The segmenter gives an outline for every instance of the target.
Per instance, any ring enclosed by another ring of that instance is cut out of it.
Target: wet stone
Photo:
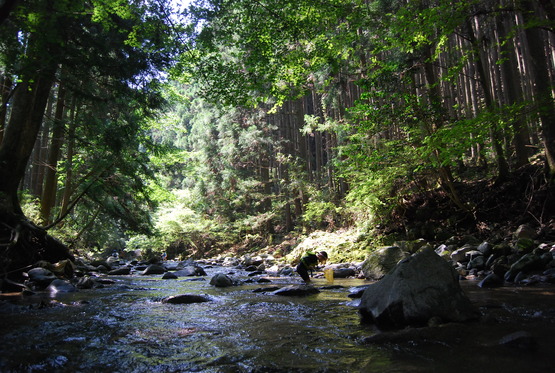
[[[28,274],[30,281],[40,284],[44,284],[45,286],[52,282],[57,277],[49,270],[44,268],[38,267],[40,268],[34,268],[28,271]]]
[[[531,350],[535,349],[537,344],[535,339],[529,332],[523,331],[518,331],[502,337],[499,341],[499,344],[508,347],[524,350]]]
[[[317,294],[321,291],[312,286],[304,285],[291,285],[282,288],[273,292],[274,295],[289,296],[305,296]]]
[[[162,279],[176,279],[179,277],[174,274],[175,273],[169,272],[167,272],[163,274]]]
[[[108,275],[130,275],[131,271],[132,270],[128,267],[121,267],[123,268],[118,268],[110,271],[109,270]]]
[[[254,293],[258,293],[273,292],[280,289],[280,287],[278,286],[270,286],[266,287],[263,287],[254,289],[253,292]]]
[[[215,274],[210,281],[210,285],[212,285],[218,287],[226,287],[233,286],[234,284],[233,280],[228,276],[224,274]]]
[[[208,302],[212,300],[209,297],[201,295],[193,294],[181,294],[183,295],[171,296],[163,299],[161,303],[180,304],[188,304]]]
[[[166,271],[167,270],[163,267],[159,265],[154,264],[150,264],[142,273],[142,275],[147,275],[164,274]]]
[[[57,280],[52,281],[46,290],[51,293],[64,293],[73,292],[77,291],[77,288],[73,285],[67,281],[59,279],[55,279]]]

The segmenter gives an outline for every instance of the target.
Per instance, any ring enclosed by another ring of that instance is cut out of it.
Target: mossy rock
[[[397,264],[401,260],[411,255],[397,246],[386,246],[378,249],[367,257],[362,266],[362,272],[366,278],[375,280],[379,279],[392,270]]]

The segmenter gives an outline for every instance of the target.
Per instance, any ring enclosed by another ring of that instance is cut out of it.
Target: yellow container
[[[333,283],[334,281],[334,274],[333,269],[329,268],[328,268],[324,270],[324,275],[326,279],[329,283]]]

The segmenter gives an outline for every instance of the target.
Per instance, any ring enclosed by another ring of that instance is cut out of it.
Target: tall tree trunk
[[[502,74],[503,84],[509,105],[514,105],[523,102],[523,91],[519,72],[518,71],[517,60],[518,56],[516,48],[514,44],[514,37],[501,44],[503,51],[508,59],[500,65]],[[516,164],[517,168],[529,163],[528,158],[529,132],[522,114],[512,120],[513,134],[513,144],[515,149],[516,159]],[[509,34],[510,27],[500,20],[498,20],[498,27],[503,30],[505,35]]]
[[[51,139],[49,148],[42,196],[41,199],[41,219],[46,226],[51,222],[51,209],[55,206],[57,187],[57,168],[63,142],[65,129],[64,117],[65,105],[65,89],[62,83],[58,88],[58,92]]]
[[[73,95],[70,112],[68,135],[67,138],[66,171],[65,180],[60,211],[60,216],[64,215],[67,212],[71,197],[73,193],[73,157],[75,152],[74,147],[75,149],[76,113],[76,99]]]
[[[554,84],[549,72],[548,60],[545,51],[545,46],[544,42],[545,38],[541,29],[537,27],[527,27],[526,32],[531,60],[533,67],[533,77],[535,85],[535,100],[538,106],[538,111],[541,122],[541,127],[542,139],[547,165],[549,175],[551,178],[555,177],[555,110],[554,99],[552,95],[554,88]],[[537,19],[534,7],[533,1],[527,0],[521,2],[524,8],[523,15],[526,24],[533,22]]]
[[[21,268],[29,265],[39,260],[46,260],[52,262],[72,257],[66,246],[46,234],[44,230],[39,228],[28,221],[23,212],[18,197],[18,188],[25,175],[27,165],[41,126],[50,91],[55,79],[57,66],[52,57],[54,53],[42,43],[36,43],[37,36],[32,36],[30,41],[26,60],[32,68],[26,70],[35,72],[29,75],[23,74],[19,77],[23,80],[15,88],[12,104],[12,108],[9,121],[5,129],[4,138],[0,146],[0,220],[3,228],[0,232],[0,241],[8,244],[7,249],[0,252],[0,268],[5,272],[10,272],[13,279],[20,281]]]
[[[12,111],[9,123],[5,130],[4,139],[0,147],[0,212],[4,215],[12,214],[23,215],[17,196],[18,187],[25,174],[28,161],[33,149],[41,124],[49,93],[54,80],[54,68],[47,71],[32,82],[23,82],[18,84],[15,91]]]
[[[7,118],[8,106],[8,102],[12,88],[13,83],[11,78],[6,75],[2,75],[4,76],[0,76],[0,132],[0,145],[2,142]]]
[[[478,74],[478,77],[482,87],[486,109],[492,109],[494,106],[494,102],[491,83],[488,83],[489,81],[487,76],[485,62],[481,55],[481,49],[479,46],[479,39],[475,34],[474,28],[469,20],[467,21],[468,35],[471,44],[475,49],[475,63]],[[504,155],[502,145],[502,137],[497,124],[492,123],[490,127],[490,134],[493,148],[495,152],[498,170],[497,181],[501,182],[507,179],[509,174],[509,167]]]

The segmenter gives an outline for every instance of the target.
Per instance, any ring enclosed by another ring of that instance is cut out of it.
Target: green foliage
[[[341,209],[335,206],[333,203],[329,202],[315,200],[307,203],[302,217],[305,224],[310,226],[317,227],[322,227],[325,225],[332,227],[334,227],[337,221],[341,211]]]
[[[22,191],[24,192],[20,192],[19,198],[21,205],[22,210],[24,214],[29,220],[34,221],[40,221],[40,202],[38,198],[34,197],[26,191]]]

